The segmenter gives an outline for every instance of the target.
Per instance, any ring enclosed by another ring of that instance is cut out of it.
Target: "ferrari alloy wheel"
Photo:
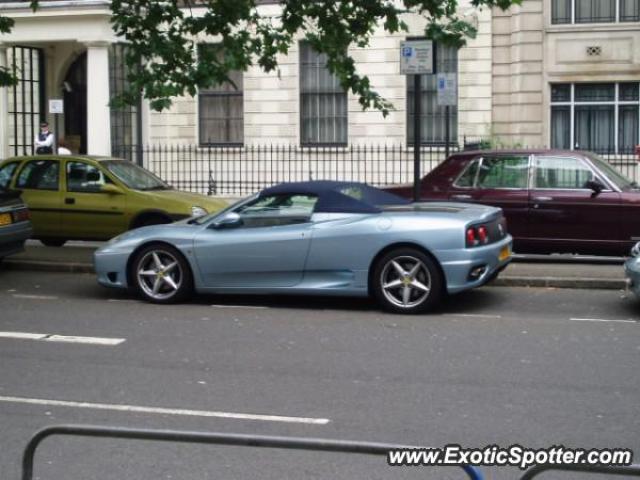
[[[174,303],[183,300],[191,293],[192,287],[191,271],[186,261],[178,251],[171,247],[164,245],[152,245],[139,252],[132,266],[133,270],[130,276],[140,294],[147,299],[155,303]]]
[[[432,259],[417,249],[404,248],[391,251],[379,260],[375,268],[372,279],[374,283],[374,292],[377,299],[388,310],[401,313],[414,313],[423,312],[432,308],[438,303],[442,295],[442,275]]]

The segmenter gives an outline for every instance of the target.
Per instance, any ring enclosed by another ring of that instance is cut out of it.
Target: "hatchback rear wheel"
[[[176,303],[184,300],[191,295],[193,288],[193,282],[190,268],[187,262],[179,251],[167,245],[150,245],[139,252],[132,263],[130,277],[137,291],[146,299],[155,303]]]
[[[419,250],[411,248],[400,248],[391,251],[383,256],[376,264],[372,277],[374,294],[379,303],[386,309],[398,313],[420,313],[433,309],[441,300],[443,293],[443,279],[439,269],[434,261],[428,256]]]

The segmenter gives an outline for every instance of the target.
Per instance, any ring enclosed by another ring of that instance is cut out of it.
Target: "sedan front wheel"
[[[130,275],[136,289],[145,299],[155,303],[177,303],[189,297],[193,289],[191,271],[187,262],[179,251],[167,245],[151,245],[139,251],[132,265]]]
[[[388,310],[398,313],[418,313],[427,311],[435,307],[440,301],[443,291],[443,279],[439,269],[432,259],[419,250],[410,248],[401,248],[391,251],[382,257],[377,263],[372,277],[374,294],[379,303]]]

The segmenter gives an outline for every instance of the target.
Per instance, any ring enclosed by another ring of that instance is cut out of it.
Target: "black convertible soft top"
[[[378,213],[383,210],[379,207],[391,205],[405,205],[410,203],[408,200],[387,192],[383,191],[364,183],[320,180],[304,182],[284,183],[260,191],[260,197],[271,195],[288,194],[312,195],[318,197],[314,210],[316,212],[345,213]]]

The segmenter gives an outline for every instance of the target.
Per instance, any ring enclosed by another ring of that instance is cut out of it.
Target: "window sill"
[[[611,32],[612,30],[619,31],[638,31],[638,25],[640,22],[613,22],[609,23],[585,23],[563,24],[556,24],[548,25],[545,29],[545,33],[589,32]]]
[[[203,149],[214,148],[243,148],[246,146],[242,143],[202,143],[198,145],[198,148]]]
[[[306,149],[325,149],[329,148],[342,149],[348,149],[349,147],[348,143],[302,143],[299,148]]]

